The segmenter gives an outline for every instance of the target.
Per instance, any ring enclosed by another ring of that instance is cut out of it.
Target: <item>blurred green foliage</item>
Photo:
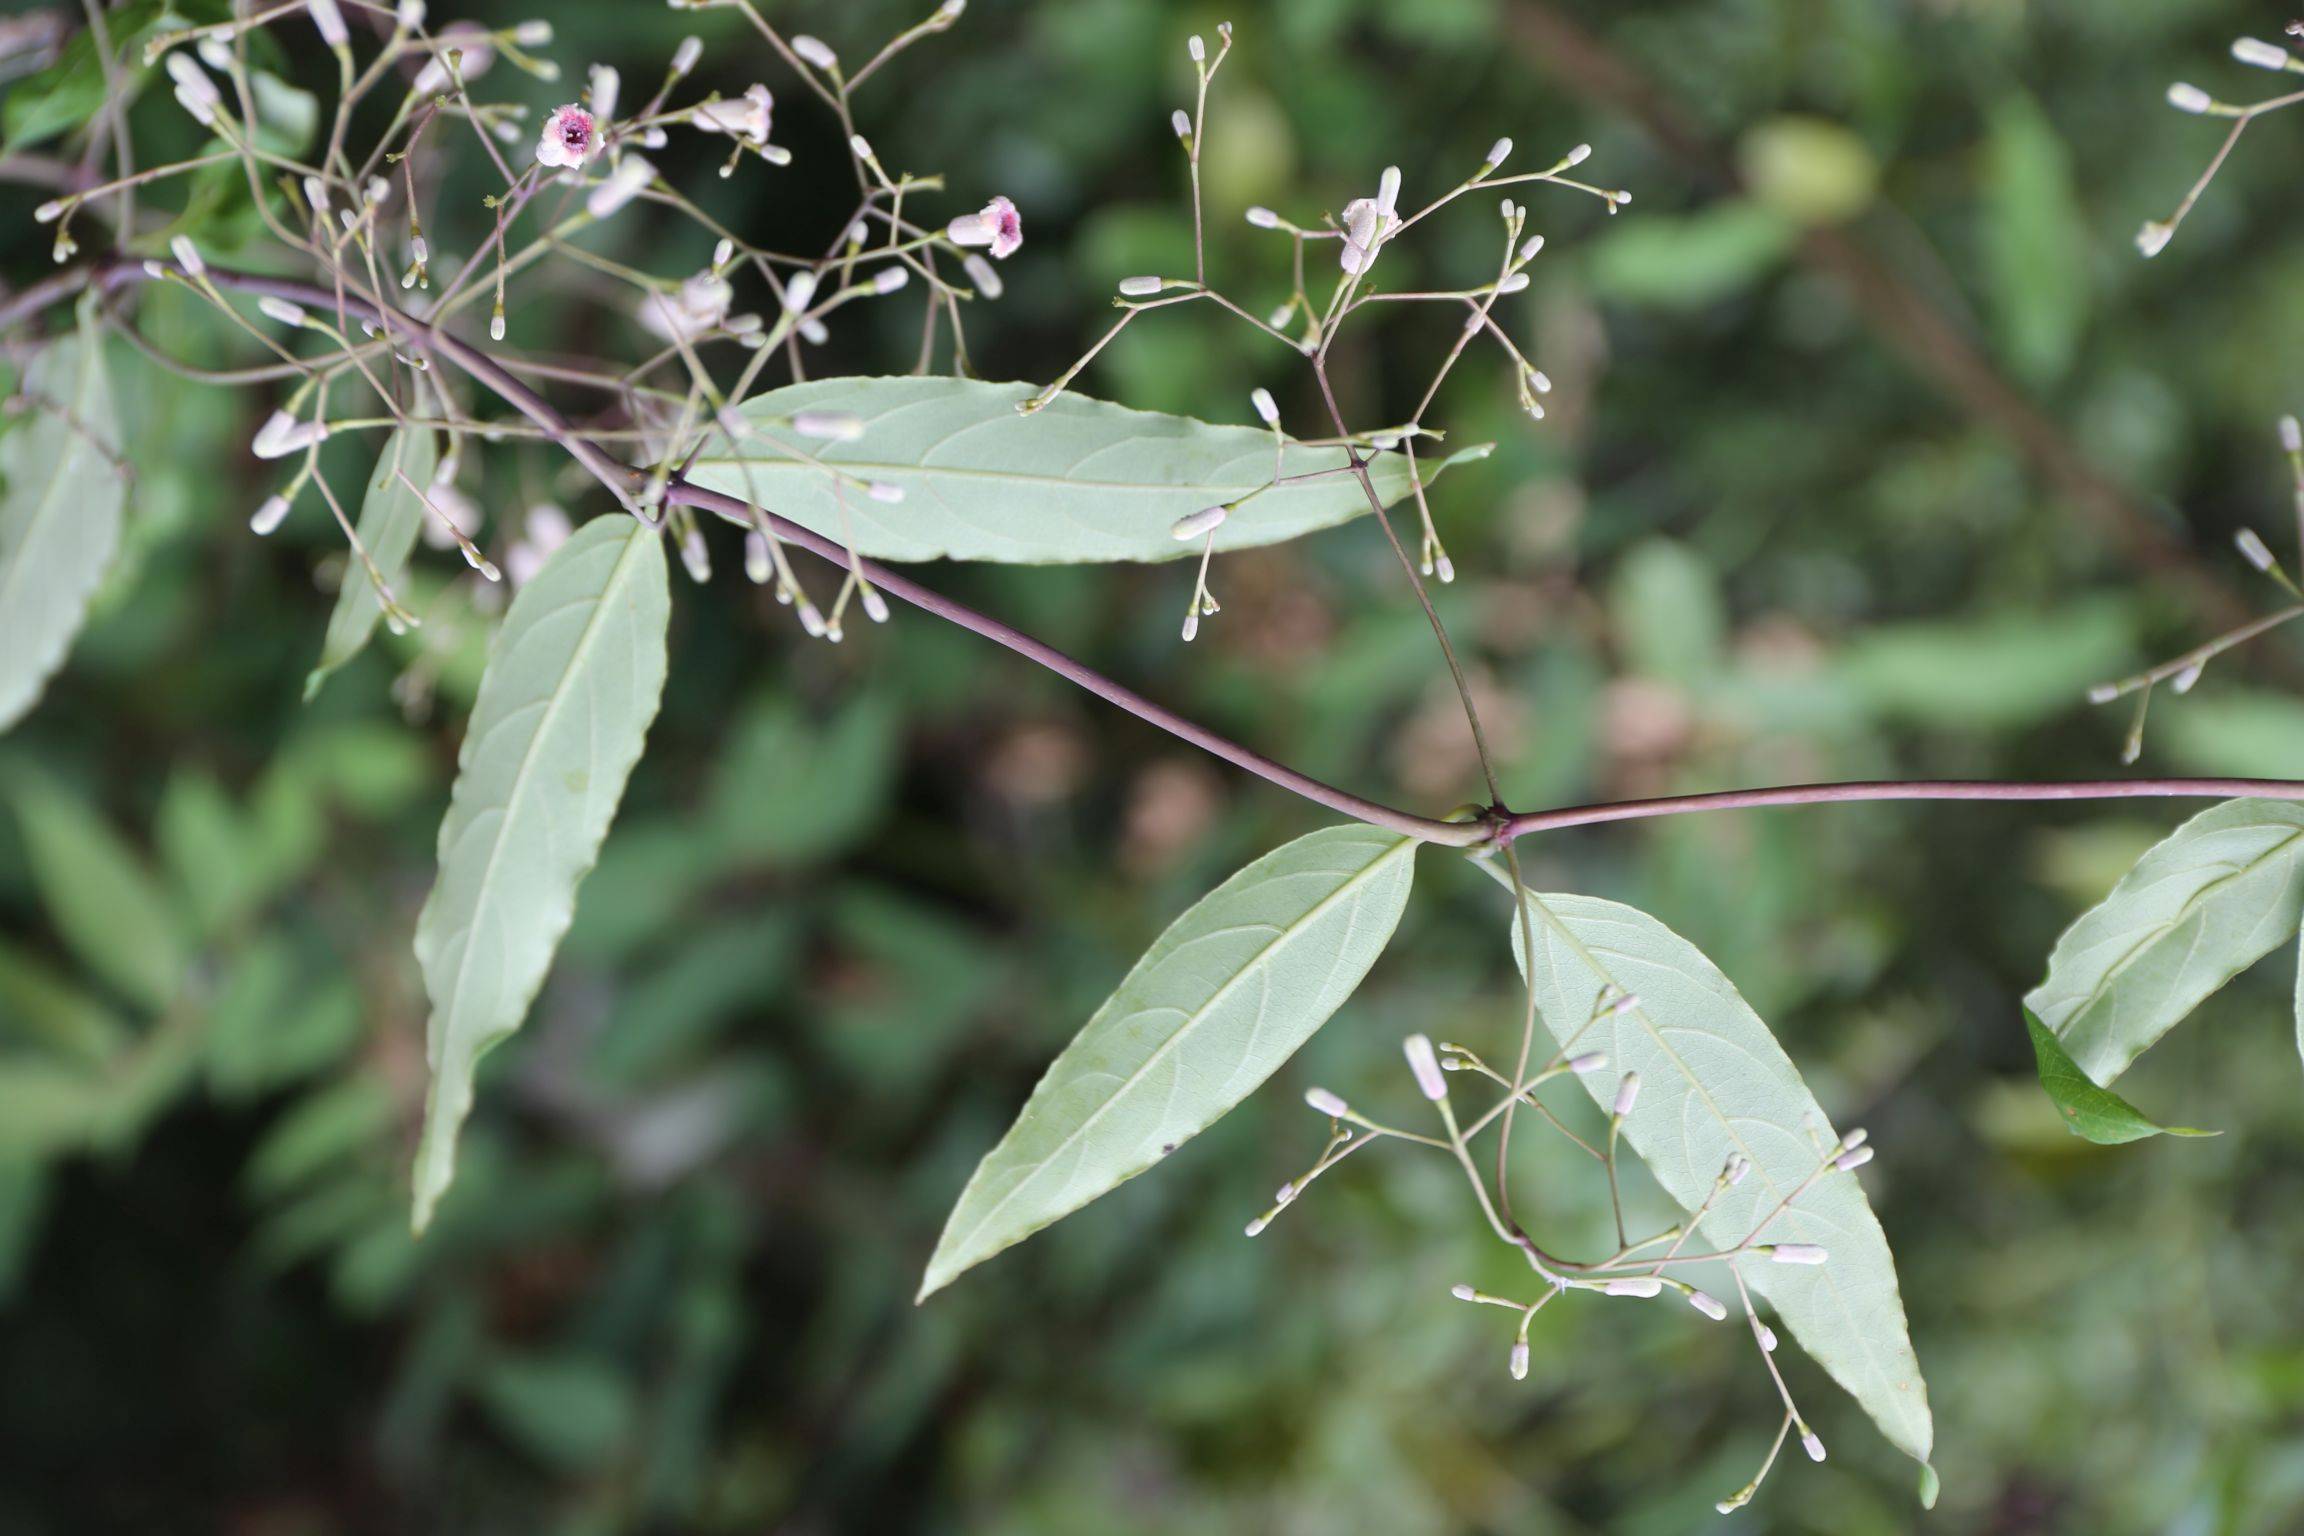
[[[2176,818],[2160,808],[1831,807],[1575,832],[1525,846],[1536,884],[1637,902],[1703,946],[1775,1026],[1836,1119],[1874,1130],[1873,1188],[1934,1390],[1943,1501],[1922,1518],[1904,1466],[1801,1359],[1785,1366],[1833,1451],[1727,1522],[1710,1515],[1774,1432],[1773,1395],[1745,1345],[1676,1307],[1547,1311],[1528,1382],[1507,1379],[1506,1339],[1446,1300],[1450,1282],[1512,1283],[1443,1166],[1407,1155],[1355,1158],[1253,1244],[1239,1228],[1318,1148],[1302,1087],[1398,1097],[1401,1034],[1503,1040],[1517,1008],[1492,891],[1432,859],[1394,953],[1295,1067],[1176,1159],[916,1310],[908,1302],[945,1208],[1051,1056],[1165,921],[1236,866],[1321,819],[970,638],[912,614],[825,648],[736,581],[680,592],[666,710],[528,1030],[490,1059],[457,1190],[421,1246],[406,1234],[407,1152],[422,1098],[424,1005],[408,943],[487,629],[450,561],[423,559],[424,637],[374,647],[307,707],[336,539],[309,518],[260,543],[242,525],[268,486],[242,452],[269,401],[176,383],[122,348],[114,365],[139,469],[128,552],[72,662],[0,760],[0,1530],[1304,1532],[2290,1532],[2304,1525],[2304,1343],[2282,1277],[2304,1259],[2304,1125],[2283,973],[2246,977],[2151,1056],[2123,1091],[2216,1140],[2097,1149],[2067,1135],[2036,1083],[2017,1005],[2062,924]],[[2023,455],[2009,424],[1914,372],[1803,243],[1818,228],[1858,237],[2205,568],[2234,583],[2233,528],[2286,526],[2271,418],[2298,403],[2304,324],[2290,121],[2257,129],[2165,256],[2143,264],[2129,240],[2205,163],[2217,129],[2155,108],[2172,72],[2239,95],[2223,46],[2260,8],[1785,0],[1558,5],[1647,75],[1752,188],[1731,196],[1532,44],[1523,0],[975,0],[961,28],[891,67],[860,122],[885,158],[1017,199],[1030,237],[971,336],[988,376],[1048,379],[1107,322],[1111,281],[1190,260],[1169,110],[1186,96],[1185,33],[1237,26],[1208,141],[1212,264],[1254,306],[1284,296],[1280,252],[1237,216],[1252,201],[1309,219],[1403,165],[1410,194],[1456,181],[1503,132],[1534,162],[1589,138],[1593,173],[1638,195],[1618,218],[1565,194],[1532,200],[1550,245],[1508,321],[1560,388],[1533,428],[1488,362],[1460,368],[1435,418],[1500,450],[1435,496],[1461,580],[1439,596],[1491,711],[1514,805],[1829,777],[2109,772],[2126,723],[2080,706],[2086,684],[2207,635],[2165,572],[2138,569]],[[935,582],[1279,757],[1392,801],[1445,809],[1477,782],[1434,656],[1372,527],[1221,562],[1225,613],[1179,654],[1183,570],[933,570]],[[842,220],[835,130],[726,15],[621,5],[564,9],[555,54],[649,78],[686,29],[707,35],[706,85],[774,87],[793,169],[719,183],[687,145],[664,162],[719,215],[780,246],[827,241]],[[1307,382],[1253,332],[1182,311],[1130,328],[1083,381],[1128,403],[1242,421],[1253,384],[1308,419]],[[2304,748],[2293,651],[2279,638],[2157,709],[2147,768],[2296,775]],[[1455,327],[1407,313],[1339,358],[1350,415],[1398,420]],[[1387,258],[1395,286],[1474,280],[1493,258],[1493,215],[1475,199]],[[770,13],[857,53],[925,7],[791,0]],[[1605,1197],[1529,1148],[1531,1202],[1564,1244],[1606,1223]],[[581,487],[543,453],[507,446],[488,469],[491,517]],[[535,298],[513,314],[515,341],[628,350],[598,310]],[[35,187],[0,190],[0,271],[12,287],[49,270]],[[196,309],[154,292],[140,323],[154,345],[204,363],[242,356]],[[669,275],[700,265],[706,239],[626,220],[602,249]],[[909,367],[910,322],[837,336],[819,371]],[[476,166],[437,200],[435,250],[469,250],[485,225]],[[140,145],[200,146],[158,94],[133,108]],[[252,212],[244,185],[217,179],[205,227]],[[309,47],[280,70],[324,90],[326,58]]]

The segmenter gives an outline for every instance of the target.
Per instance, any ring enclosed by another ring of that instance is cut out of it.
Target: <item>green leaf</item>
[[[1170,925],[1050,1067],[1008,1133],[977,1167],[945,1226],[918,1294],[922,1300],[971,1268],[1144,1171],[1216,1120],[1264,1081],[1350,997],[1387,943],[1406,904],[1416,842],[1362,825],[1326,829],[1289,843],[1239,872]]]
[[[1783,262],[1798,238],[1798,230],[1777,212],[1748,201],[1735,201],[1681,216],[1652,214],[1639,221],[1614,221],[1599,236],[1589,257],[1593,285],[1604,298],[1650,307],[1696,309],[1731,298],[1768,275]]]
[[[2028,1007],[2023,1013],[2035,1052],[2040,1082],[2072,1134],[2092,1142],[2109,1145],[2120,1144],[2164,1134],[2185,1137],[2213,1136],[2216,1132],[2161,1125],[2149,1119],[2116,1094],[2091,1082],[2072,1060],[2057,1037]]]
[[[120,434],[93,305],[83,302],[76,335],[59,339],[36,355],[27,371],[23,391],[33,399],[33,419],[0,438],[0,663],[0,732],[28,712],[62,661],[120,541],[126,484],[115,463]]]
[[[787,386],[744,402],[750,433],[732,448],[725,435],[708,442],[688,478],[701,485],[760,503],[867,556],[902,562],[942,558],[1027,563],[1158,561],[1198,554],[1198,543],[1178,543],[1171,531],[1178,518],[1255,490],[1274,478],[1274,439],[1271,431],[1138,411],[1065,392],[1033,416],[1016,409],[1036,392],[1031,386],[934,377],[832,378]],[[1269,544],[1348,521],[1368,510],[1363,490],[1347,472],[1264,491],[1232,513],[1216,534],[1219,551]],[[861,439],[831,444],[797,437],[782,420],[799,411],[852,412],[866,423]],[[839,496],[824,472],[792,455],[803,450],[851,475],[900,487],[902,503],[876,502],[851,484]],[[1405,455],[1378,455],[1368,469],[1381,498],[1390,505],[1411,491]],[[1289,443],[1283,471],[1291,477],[1343,469],[1344,452]],[[1486,457],[1488,445],[1446,456],[1419,456],[1428,483],[1450,465]]]
[[[2025,725],[2071,709],[2090,685],[2121,671],[2135,650],[2136,615],[2126,600],[2081,600],[2044,612],[1987,613],[1948,620],[1877,626],[1851,639],[1837,668],[1873,708],[1887,716],[1937,728],[1974,732]]]
[[[1982,188],[1985,201],[1983,247],[2001,348],[2017,375],[2036,385],[2052,384],[2068,370],[2087,322],[2090,237],[2075,189],[2070,155],[2064,140],[2030,97],[2017,90],[1996,103],[1985,143]]]
[[[1623,1133],[1668,1195],[1690,1212],[1702,1207],[1732,1151],[1752,1160],[1750,1175],[1712,1201],[1702,1229],[1724,1250],[1744,1243],[1758,1222],[1814,1173],[1838,1135],[1771,1032],[1723,974],[1693,946],[1645,912],[1581,895],[1530,894],[1527,899],[1535,952],[1534,983],[1544,1022],[1561,1045],[1607,1053],[1609,1070],[1577,1078],[1605,1110],[1624,1071],[1638,1071],[1644,1084]],[[1926,1387],[1913,1352],[1890,1248],[1857,1178],[1837,1175],[1819,1180],[1765,1228],[1768,1239],[1818,1244],[1830,1254],[1819,1267],[1779,1265],[1755,1254],[1734,1260],[1746,1283],[1769,1300],[1801,1345],[1861,1405],[1894,1445],[1925,1464],[1934,1437]],[[1591,1023],[1597,1002],[1611,985],[1639,999],[1628,1011]],[[1517,919],[1511,945],[1527,969]]]
[[[54,63],[10,87],[0,102],[0,146],[14,154],[87,124],[105,104],[106,78],[93,29],[83,27],[65,42]],[[105,20],[118,64],[123,106],[131,103],[152,71],[142,63],[142,43],[163,26],[184,26],[184,19],[153,0],[139,0],[110,11]]]
[[[709,816],[714,850],[722,859],[795,865],[828,858],[877,825],[894,777],[900,733],[896,715],[886,699],[867,694],[848,701],[833,719],[819,728],[788,697],[776,693],[763,698],[730,733],[714,777]]]
[[[428,429],[402,427],[389,434],[369,481],[356,527],[359,538],[389,586],[399,589],[426,512],[420,489],[430,486],[437,461],[437,440]],[[383,611],[380,596],[365,566],[355,558],[348,563],[324,640],[320,661],[306,679],[305,698],[310,701],[327,679],[365,648]]]
[[[589,522],[564,544],[515,598],[495,643],[459,759],[459,774],[439,839],[439,876],[418,920],[415,945],[433,1010],[426,1035],[432,1080],[415,1172],[414,1226],[421,1231],[453,1177],[456,1137],[470,1107],[478,1057],[517,1029],[571,920],[577,884],[593,865],[659,703],[667,667],[668,586],[661,537],[631,518],[612,515]]]
[[[2099,1085],[2113,1082],[2135,1058],[2225,983],[2297,931],[2304,904],[2304,805],[2239,799],[2202,812],[2149,851],[2102,902],[2065,930],[2050,958],[2047,977],[2023,1001],[2054,1032],[2081,1072]]]
[[[47,776],[28,771],[17,775],[13,797],[21,822],[31,873],[55,928],[84,964],[130,999],[152,1009],[165,1008],[174,997],[189,965],[189,949],[182,927],[159,881],[84,799]]]

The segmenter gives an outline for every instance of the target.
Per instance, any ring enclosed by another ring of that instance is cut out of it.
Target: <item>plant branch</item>
[[[1862,802],[1933,801],[2064,801],[2152,798],[2248,798],[2304,802],[2304,780],[2208,777],[2056,781],[1958,780],[1886,780],[1812,784],[1724,791],[1604,803],[1506,815],[1497,823],[1496,840],[1506,845],[1524,834],[1698,812]]]

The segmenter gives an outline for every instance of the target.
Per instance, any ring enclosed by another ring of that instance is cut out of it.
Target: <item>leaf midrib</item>
[[[1279,947],[1288,942],[1335,904],[1404,853],[1413,853],[1416,840],[1403,837],[1287,927],[1278,932],[1197,1008],[1070,1133],[1039,1158],[995,1205],[970,1228],[965,1241],[953,1245],[956,1252],[972,1245],[979,1234],[1032,1182],[1033,1178],[1073,1145],[1158,1062],[1194,1029]]]
[[[2083,1000],[2053,1032],[2062,1040],[2069,1030],[2106,998],[2116,981],[2136,964],[2146,950],[2166,937],[2192,916],[2199,905],[2224,887],[2256,872],[2304,838],[2304,827],[2292,827],[2287,836],[2253,860],[2211,880],[2189,896],[2172,917],[2154,927],[2145,937],[2138,939],[2114,965],[2106,969],[2098,983],[2083,994]]]
[[[501,855],[508,841],[507,830],[514,822],[514,805],[524,796],[531,778],[531,767],[565,697],[568,681],[588,654],[602,627],[602,619],[626,574],[626,564],[652,535],[643,530],[627,536],[627,543],[600,589],[594,609],[545,701],[545,716],[539,720],[520,759],[510,788],[503,801],[503,815],[492,841],[470,912],[475,916],[459,924],[456,931],[465,936],[464,950],[458,961],[448,1029],[443,1032],[443,1047],[461,1020],[469,967],[474,948],[469,939],[477,914],[486,908]],[[514,718],[519,711],[513,710],[505,718]]]

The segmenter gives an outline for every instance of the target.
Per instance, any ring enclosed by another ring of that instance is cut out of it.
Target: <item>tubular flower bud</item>
[[[1418,1033],[1405,1039],[1403,1049],[1419,1089],[1427,1099],[1437,1102],[1446,1098],[1448,1090],[1445,1077],[1440,1068],[1432,1042],[1428,1036]]]
[[[1604,1052],[1595,1051],[1582,1053],[1568,1059],[1566,1066],[1570,1071],[1579,1075],[1586,1075],[1603,1069],[1607,1066],[1608,1058]]]
[[[1278,426],[1279,412],[1275,401],[1269,390],[1259,387],[1251,391],[1251,403],[1257,415],[1268,425]]]
[[[1246,221],[1255,227],[1267,229],[1278,228],[1280,221],[1279,217],[1273,210],[1259,205],[1250,207],[1245,213]]]
[[[2283,415],[2278,422],[2279,441],[2283,451],[2293,454],[2304,451],[2304,427],[2295,415]]]
[[[1651,1298],[1660,1294],[1663,1288],[1662,1279],[1652,1276],[1614,1278],[1606,1283],[1603,1293],[1612,1296]]]
[[[1516,1341],[1510,1354],[1509,1365],[1510,1374],[1514,1380],[1524,1380],[1528,1373],[1530,1361],[1530,1347],[1526,1341]]]
[[[287,300],[266,294],[258,299],[258,308],[265,315],[293,328],[300,328],[307,322],[307,314],[301,307]]]
[[[281,524],[290,508],[290,502],[285,495],[275,494],[266,498],[250,519],[250,529],[258,536],[270,535]]]
[[[2179,82],[2169,87],[2166,96],[2169,105],[2180,111],[2192,114],[2207,113],[2214,105],[2213,99],[2202,89],[2189,83]]]
[[[1125,297],[1144,297],[1158,294],[1163,286],[1163,279],[1153,275],[1133,275],[1119,280],[1118,291]]]
[[[875,294],[883,296],[897,292],[906,286],[910,276],[909,269],[900,265],[892,265],[876,270],[871,280],[871,286]]]
[[[1329,1090],[1319,1087],[1306,1090],[1305,1103],[1316,1111],[1333,1119],[1340,1119],[1349,1115],[1349,1107],[1341,1097]]]
[[[308,11],[325,44],[331,48],[348,46],[349,32],[337,0],[308,0]]]
[[[1499,137],[1492,146],[1484,161],[1485,169],[1492,170],[1501,165],[1509,156],[1513,148],[1513,140],[1509,137]]]
[[[1212,532],[1225,521],[1229,514],[1229,508],[1221,504],[1201,509],[1178,520],[1172,527],[1172,536],[1179,542],[1190,542]]]
[[[2154,257],[2164,249],[2172,238],[2174,231],[2173,225],[2164,221],[2146,221],[2140,228],[2135,240],[2139,252],[2146,258]]]
[[[2251,37],[2235,38],[2231,46],[2232,57],[2243,64],[2276,71],[2288,69],[2293,61],[2287,51],[2273,44]]]
[[[829,72],[838,69],[838,59],[833,49],[818,38],[808,34],[796,34],[791,39],[792,51],[803,60],[817,69]]]
[[[972,285],[983,298],[995,300],[1001,297],[1004,291],[1004,284],[992,264],[972,250],[963,257],[963,268]]]
[[[589,192],[585,210],[595,220],[607,218],[634,200],[655,179],[655,167],[641,156],[627,152],[622,156],[609,176]]]
[[[1768,1254],[1776,1263],[1814,1266],[1824,1264],[1829,1258],[1827,1250],[1820,1246],[1801,1243],[1784,1243],[1772,1245]]]
[[[1478,1293],[1474,1287],[1467,1283],[1457,1283],[1451,1287],[1451,1295],[1459,1300],[1469,1302],[1476,1300]]]
[[[170,250],[181,269],[188,276],[196,279],[205,275],[206,269],[204,261],[196,246],[187,236],[179,235],[170,240]]]
[[[1851,1171],[1869,1162],[1875,1156],[1875,1149],[1867,1146],[1852,1149],[1842,1153],[1832,1161],[1834,1168],[1840,1171]]]
[[[1824,1444],[1814,1432],[1803,1427],[1801,1441],[1804,1450],[1813,1462],[1820,1463],[1826,1461],[1826,1450]]]
[[[829,441],[852,441],[862,437],[865,427],[862,418],[850,412],[804,410],[792,416],[792,428],[802,436]]]
[[[2243,528],[2235,537],[2236,546],[2250,564],[2260,571],[2269,572],[2275,568],[2276,560],[2262,538],[2252,529]]]
[[[676,49],[670,65],[672,75],[676,77],[683,77],[692,72],[701,57],[702,47],[700,39],[691,36],[684,37]]]
[[[1687,1298],[1691,1306],[1708,1317],[1716,1321],[1725,1321],[1727,1314],[1727,1309],[1723,1303],[1701,1290],[1690,1290]]]
[[[1637,1101],[1641,1085],[1638,1071],[1628,1071],[1621,1078],[1612,1108],[1613,1115],[1620,1119],[1631,1113]]]

